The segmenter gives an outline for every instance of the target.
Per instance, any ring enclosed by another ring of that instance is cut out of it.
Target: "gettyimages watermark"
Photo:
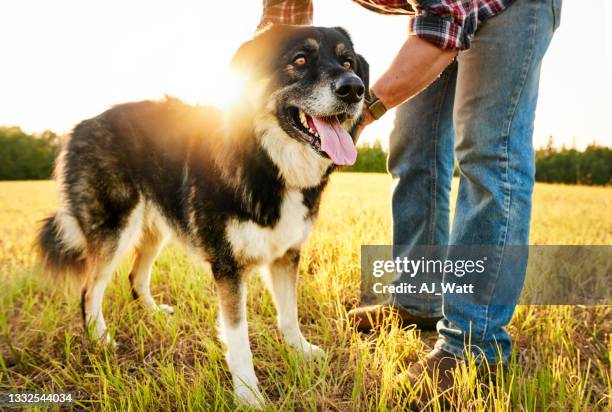
[[[480,245],[462,246],[409,246],[368,245],[361,248],[361,299],[363,304],[375,304],[393,301],[400,304],[411,304],[439,299],[444,296],[470,304],[538,304],[607,305],[612,304],[612,246],[484,246]],[[515,286],[524,284],[522,290]]]

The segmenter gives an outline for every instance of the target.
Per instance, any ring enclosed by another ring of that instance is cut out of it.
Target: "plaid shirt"
[[[443,49],[469,49],[472,38],[480,23],[502,11],[515,0],[352,0],[356,3],[370,10],[384,14],[405,14],[411,16],[409,24],[409,34],[418,36]],[[259,29],[271,24],[290,24],[311,25],[313,18],[313,0],[263,0],[264,5],[262,18]]]

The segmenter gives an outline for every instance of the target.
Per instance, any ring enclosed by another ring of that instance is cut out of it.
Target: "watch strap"
[[[384,115],[387,111],[387,109],[383,102],[376,96],[372,90],[369,90],[370,98],[366,100],[366,104],[373,117],[377,120]]]

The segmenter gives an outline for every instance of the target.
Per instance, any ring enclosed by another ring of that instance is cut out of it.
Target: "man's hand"
[[[355,131],[355,135],[353,139],[356,145],[361,134],[365,128],[375,120],[367,106],[364,104],[361,118],[357,127]]]

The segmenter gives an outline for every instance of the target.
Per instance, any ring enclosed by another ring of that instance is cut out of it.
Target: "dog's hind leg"
[[[289,345],[301,351],[308,357],[316,357],[324,355],[324,351],[317,346],[308,342],[301,333],[298,320],[297,299],[297,282],[300,254],[299,250],[289,250],[284,256],[276,260],[269,265],[269,271],[261,273],[265,276],[264,280],[272,296],[276,306],[278,326]]]
[[[99,261],[101,270],[94,274],[92,274],[83,288],[81,298],[81,310],[85,329],[94,340],[103,340],[104,343],[109,344],[114,343],[108,333],[102,310],[102,305],[105,289],[112,275],[114,268],[111,260],[103,263]]]
[[[145,227],[135,252],[135,258],[133,266],[129,276],[133,298],[141,300],[144,306],[154,311],[160,310],[170,314],[175,311],[171,306],[163,304],[157,304],[151,294],[150,289],[150,284],[152,268],[155,260],[163,248],[166,238],[154,225]]]
[[[105,289],[115,270],[126,253],[133,247],[141,233],[144,210],[144,205],[141,201],[129,214],[123,227],[119,232],[119,237],[108,237],[99,248],[87,280],[82,291],[81,304],[82,315],[86,330],[91,333],[91,337],[97,340],[103,339],[105,343],[115,344],[108,333],[102,310],[102,305]]]
[[[263,403],[263,398],[258,388],[258,382],[254,370],[252,355],[249,342],[246,314],[246,288],[239,274],[222,275],[214,268],[219,306],[219,317],[220,339],[225,343],[227,348],[226,359],[232,378],[235,396],[240,401],[255,407],[261,407]]]

